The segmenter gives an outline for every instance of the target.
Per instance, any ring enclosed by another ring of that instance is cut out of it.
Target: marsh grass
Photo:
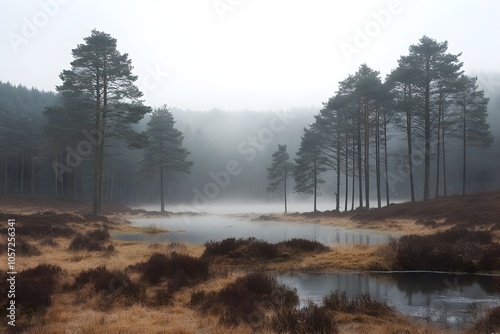
[[[495,333],[500,332],[500,306],[497,306],[486,311],[485,315],[478,320],[474,325],[470,331],[471,334]]]
[[[227,238],[221,241],[210,241],[205,244],[205,250],[202,256],[206,258],[221,257],[221,256],[234,259],[255,259],[270,260],[289,257],[293,254],[319,253],[328,251],[330,248],[318,242],[304,239],[293,239],[273,244],[266,241],[251,238],[243,239]]]
[[[493,271],[500,270],[500,246],[493,241],[491,233],[487,231],[470,230],[459,227],[455,227],[429,236],[407,235],[400,238],[397,245],[396,268],[402,270],[433,270],[438,271],[461,272]]]

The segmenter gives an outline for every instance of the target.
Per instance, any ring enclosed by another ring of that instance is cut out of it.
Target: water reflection
[[[199,244],[212,240],[218,241],[229,237],[242,238],[254,237],[274,243],[293,238],[302,238],[319,241],[325,244],[376,244],[388,242],[390,234],[366,230],[350,230],[345,228],[309,223],[280,222],[272,221],[253,221],[235,216],[227,217],[208,215],[204,216],[175,216],[164,218],[147,218],[131,220],[135,226],[142,227],[155,226],[171,232],[153,235],[141,234],[113,234],[114,239],[153,242],[176,241],[184,241]]]
[[[500,276],[461,275],[421,272],[410,272],[412,273],[368,274],[342,273],[338,274],[309,274],[297,273],[277,276],[280,282],[296,288],[302,301],[312,300],[320,304],[323,297],[334,290],[343,291],[351,298],[365,294],[369,294],[374,299],[385,302],[405,314],[433,321],[457,325],[472,322],[474,315],[472,311],[474,307],[480,307],[500,305]]]

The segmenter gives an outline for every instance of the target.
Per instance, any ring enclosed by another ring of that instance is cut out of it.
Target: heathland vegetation
[[[2,219],[15,215],[18,219],[18,228],[25,236],[18,249],[19,282],[23,283],[16,298],[20,309],[17,329],[29,333],[51,333],[63,331],[82,333],[116,332],[138,328],[153,333],[196,333],[201,332],[242,333],[389,333],[407,331],[411,333],[443,333],[449,331],[439,326],[413,320],[401,315],[392,308],[367,296],[349,298],[340,291],[333,291],[318,304],[308,303],[299,308],[297,291],[277,282],[272,273],[296,271],[380,270],[419,269],[498,273],[500,269],[499,234],[496,224],[477,224],[458,220],[450,214],[451,223],[441,216],[438,220],[440,203],[437,199],[425,203],[429,216],[420,216],[423,220],[412,223],[420,233],[406,236],[383,245],[337,246],[301,239],[272,243],[253,238],[241,239],[230,238],[199,245],[180,243],[149,243],[113,240],[110,236],[114,231],[133,229],[124,218],[132,216],[144,216],[145,212],[117,206],[103,206],[107,216],[99,218],[83,214],[88,204],[52,198],[42,198],[46,211],[22,214],[30,206],[19,197],[2,197]],[[477,316],[477,321],[466,330],[472,333],[491,333],[500,329],[497,307]],[[355,225],[373,215],[370,224],[383,223],[383,209],[375,209],[361,216],[351,213],[350,219]],[[418,203],[389,206],[386,210],[400,210],[401,215],[411,215],[420,210]],[[307,215],[325,220],[329,213]],[[497,193],[486,193],[482,195],[498,199]],[[8,286],[5,280],[0,286],[4,294]],[[63,205],[69,206],[63,212],[57,211]],[[289,215],[291,219],[304,218],[299,215]]]

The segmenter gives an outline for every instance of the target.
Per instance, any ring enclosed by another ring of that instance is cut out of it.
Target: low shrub
[[[174,292],[183,287],[197,284],[198,282],[207,280],[209,275],[209,268],[208,264],[204,259],[200,259],[185,255],[179,254],[174,252],[167,256],[159,253],[155,253],[144,263],[137,266],[137,267],[142,274],[144,280],[152,284],[158,284],[162,279],[168,281],[168,288],[169,292]]]
[[[482,254],[477,263],[477,270],[480,271],[496,270],[500,270],[500,245],[496,244],[493,244],[487,247],[486,247]]]
[[[496,333],[500,332],[500,305],[487,311],[485,315],[478,320],[473,326],[470,332],[476,334],[483,334]]]
[[[41,213],[37,213],[29,215],[23,215],[22,217],[16,225],[16,233],[25,237],[31,237],[39,239],[49,237],[69,237],[74,235],[75,233],[74,229],[67,224],[72,223],[80,223],[85,221],[79,216],[66,213],[57,213],[49,211]],[[6,229],[0,229],[0,232],[6,234]]]
[[[266,260],[275,259],[285,254],[290,253],[322,252],[328,250],[328,247],[316,241],[312,241],[304,239],[293,239],[273,244],[266,241],[260,240],[253,238],[241,239],[229,238],[218,242],[212,241],[206,243],[204,252],[202,257],[207,258],[215,256],[224,256],[235,259],[257,259]]]
[[[245,258],[246,257],[261,259],[274,259],[278,257],[279,253],[278,248],[275,244],[271,244],[265,241],[259,240],[254,240],[247,245],[239,249],[238,252],[232,252],[233,257],[241,258],[241,257]]]
[[[16,250],[20,256],[28,256],[26,257],[33,256],[37,256],[42,254],[42,252],[34,245],[29,242],[22,239],[18,239],[16,243]]]
[[[86,236],[94,240],[103,242],[108,240],[110,239],[110,235],[107,229],[101,228],[102,229],[91,230],[93,231],[88,231],[86,234]]]
[[[40,245],[45,246],[54,247],[52,248],[59,247],[59,243],[57,243],[53,238],[47,237],[49,238],[45,238],[40,241]]]
[[[85,270],[81,271],[76,277],[74,283],[72,287],[75,288],[82,288],[85,284],[90,284],[99,280],[103,275],[107,275],[109,273],[108,269],[104,266],[98,266],[98,267]],[[98,287],[97,291],[101,290]]]
[[[101,251],[105,250],[105,247],[102,241],[92,239],[86,235],[83,235],[79,234],[73,238],[69,246],[69,250],[74,251],[80,251],[84,250],[91,251]]]
[[[325,307],[321,307],[309,301],[308,305],[300,309],[292,308],[287,309],[283,308],[277,310],[274,315],[271,321],[271,328],[277,333],[315,334],[336,334],[338,331],[334,317]]]
[[[41,264],[36,267],[19,272],[16,278],[17,289],[16,290],[16,303],[24,312],[28,313],[36,311],[43,311],[52,304],[52,296],[55,290],[58,278],[62,272],[62,270],[59,266],[47,264]]]
[[[290,250],[300,252],[323,252],[329,250],[329,247],[326,246],[319,242],[300,238],[294,238],[289,240],[278,243],[279,246],[282,246]]]
[[[334,334],[338,333],[335,321],[333,316],[329,315],[324,307],[320,307],[315,304],[311,302],[305,307],[299,311],[299,322],[302,326],[300,333],[323,334]]]
[[[264,311],[279,308],[293,309],[297,306],[299,301],[295,290],[291,290],[285,286],[278,283],[275,278],[269,276],[261,273],[253,273],[237,279],[235,282],[229,284],[217,292],[212,292],[208,293],[197,291],[192,294],[190,304],[203,312],[208,312],[219,315],[222,323],[235,326],[243,322],[247,323],[251,325],[261,321],[265,318]]]
[[[139,284],[132,282],[126,273],[117,270],[111,271],[104,266],[100,266],[98,267],[84,270],[77,275],[72,286],[73,289],[78,289],[90,284],[95,292],[113,296],[114,297],[121,297],[124,305],[131,305],[145,298],[145,290]],[[108,304],[113,300],[108,300]]]
[[[492,238],[489,232],[485,231],[471,231],[461,228],[453,228],[446,231],[427,236],[407,235],[400,238],[397,244],[396,265],[397,269],[406,270],[434,270],[456,272],[470,272],[494,270],[499,269],[499,263],[494,257],[500,253],[496,244],[492,243]]]
[[[227,238],[221,241],[210,241],[205,243],[205,250],[202,257],[221,256],[227,255],[236,250],[242,246],[247,245],[250,241],[256,239],[243,239]]]
[[[380,317],[394,314],[394,310],[386,304],[372,299],[368,294],[353,298],[348,298],[345,292],[335,291],[323,298],[323,304],[326,309],[337,312],[352,314],[362,314],[376,317]]]

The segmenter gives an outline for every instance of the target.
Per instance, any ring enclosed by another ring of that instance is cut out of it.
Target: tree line
[[[7,188],[9,174],[7,168],[9,155],[21,156],[22,166],[16,166],[16,171],[24,172],[25,157],[30,155],[37,146],[46,157],[53,156],[52,166],[55,196],[86,190],[87,175],[93,178],[93,213],[101,216],[105,193],[112,195],[115,191],[108,189],[126,182],[114,182],[115,174],[109,165],[120,161],[110,158],[128,149],[141,149],[144,157],[141,162],[141,171],[143,175],[159,173],[162,180],[160,187],[162,201],[161,210],[164,211],[163,192],[163,174],[168,171],[188,172],[192,163],[186,160],[189,153],[182,145],[183,134],[174,127],[175,122],[166,105],[153,111],[141,101],[142,94],[134,83],[138,77],[132,74],[132,66],[127,54],[118,52],[116,40],[106,33],[94,30],[84,39],[85,43],[77,45],[72,51],[73,59],[70,70],[63,70],[60,75],[62,84],[56,87],[58,97],[52,96],[52,105],[48,105],[41,114],[29,118],[3,117],[2,126],[2,134],[7,139],[3,142],[2,149],[6,153],[5,166],[5,184]],[[44,127],[35,127],[37,131],[45,131],[44,143],[35,143],[41,136],[30,129],[31,125],[41,121],[41,117],[45,118]],[[151,120],[148,124],[146,131],[136,131],[133,126],[140,122],[146,114],[151,114]],[[25,177],[20,175],[21,184],[16,186],[22,195],[25,188],[23,184]],[[31,193],[36,194],[35,171],[31,171],[33,182]],[[25,145],[13,145],[17,149],[8,151],[10,144],[22,141]],[[6,110],[16,110],[7,106]],[[89,172],[89,166],[94,170]],[[10,85],[3,85],[8,89]],[[36,164],[32,163],[33,170]],[[44,177],[48,174],[45,170]]]
[[[192,197],[189,187],[207,183],[207,170],[218,168],[217,162],[228,159],[240,140],[244,142],[246,135],[239,130],[224,131],[215,142],[206,135],[214,136],[214,130],[229,118],[220,111],[203,118],[202,126],[212,118],[214,123],[209,127],[200,127],[192,133],[184,120],[182,132],[166,105],[153,109],[145,105],[132,73],[132,64],[127,54],[118,52],[116,40],[106,33],[95,31],[72,51],[73,59],[69,69],[60,72],[61,83],[54,94],[0,82],[0,193],[5,194],[49,194],[93,201],[94,214],[102,214],[102,203],[106,201],[128,204],[130,197],[141,201],[160,198],[161,210],[165,209],[164,194],[189,201]],[[486,120],[488,100],[477,86],[477,79],[464,75],[459,56],[447,53],[447,42],[439,43],[425,36],[417,44],[410,47],[409,54],[400,58],[397,67],[383,81],[377,72],[362,64],[356,73],[339,82],[339,88],[314,118],[297,116],[305,124],[314,119],[313,123],[305,128],[299,145],[297,124],[291,124],[281,133],[276,135],[276,142],[286,140],[269,159],[271,144],[256,152],[257,158],[244,165],[244,173],[233,181],[227,191],[253,192],[262,198],[257,188],[264,188],[265,172],[259,174],[262,165],[273,160],[268,170],[268,192],[274,192],[293,187],[295,192],[313,194],[315,204],[319,188],[324,182],[335,196],[335,209],[369,208],[374,197],[378,206],[389,203],[398,189],[408,186],[409,198],[416,200],[421,188],[424,200],[440,194],[447,195],[450,182],[462,184],[462,192],[466,193],[467,162],[474,163],[470,146],[488,146],[493,140]],[[461,180],[449,180],[450,147],[461,146]],[[270,120],[258,113],[244,116],[263,123],[244,125],[255,130]],[[292,163],[287,150],[295,146],[297,150]],[[420,164],[424,169],[421,180],[415,175]],[[185,173],[192,170],[197,174],[186,179]],[[399,159],[399,169],[389,164]],[[233,151],[222,156],[216,150]],[[215,147],[217,142],[224,143],[222,148]],[[403,140],[393,139],[402,135]]]
[[[487,120],[489,99],[484,96],[484,91],[478,89],[477,78],[465,75],[459,59],[461,55],[448,53],[448,42],[439,42],[424,35],[416,45],[410,45],[408,55],[401,56],[395,69],[382,81],[379,73],[365,64],[361,65],[356,73],[339,82],[339,87],[334,96],[324,103],[313,124],[305,128],[295,160],[294,169],[290,167],[285,145],[280,146],[273,156],[273,164],[269,171],[270,191],[275,191],[279,188],[283,189],[286,197],[287,188],[284,184],[289,176],[295,179],[294,192],[313,194],[315,212],[319,185],[325,182],[321,175],[331,170],[336,174],[335,209],[341,210],[340,193],[344,193],[343,210],[355,209],[355,195],[360,208],[370,209],[373,182],[375,187],[377,206],[381,207],[383,201],[389,206],[392,187],[397,183],[409,179],[409,192],[411,201],[416,201],[415,168],[416,161],[423,164],[423,200],[427,202],[433,195],[438,198],[442,184],[444,197],[448,195],[447,188],[448,181],[446,161],[447,145],[450,140],[460,140],[462,153],[462,194],[466,194],[467,157],[468,147],[473,146],[487,147],[494,141]],[[388,138],[398,133],[404,134],[405,147],[398,152],[402,167],[397,174],[388,170]],[[430,184],[433,175],[434,185]]]

